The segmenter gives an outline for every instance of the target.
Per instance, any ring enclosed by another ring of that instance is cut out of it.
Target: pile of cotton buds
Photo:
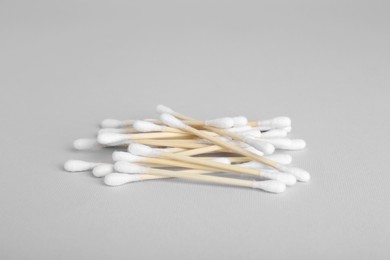
[[[308,182],[310,177],[308,172],[300,168],[289,166],[292,160],[291,154],[280,152],[286,150],[302,150],[307,145],[303,139],[287,139],[288,134],[291,130],[291,120],[287,117],[277,117],[270,120],[248,121],[246,117],[226,117],[203,121],[181,114],[163,105],[157,105],[158,119],[134,120],[121,120],[107,119],[103,120],[96,139],[79,139],[74,142],[74,148],[78,150],[97,149],[108,147],[113,147],[117,150],[112,153],[113,163],[99,163],[76,160],[68,160],[63,167],[70,172],[79,172],[92,170],[94,177],[104,177],[104,183],[109,186],[117,186],[132,182],[161,179],[174,178],[186,179],[199,182],[204,182],[234,186],[254,188],[273,193],[280,193],[286,190],[286,186],[294,186],[297,181]],[[255,180],[242,178],[243,175],[255,176]],[[221,173],[229,173],[229,175],[222,178]]]

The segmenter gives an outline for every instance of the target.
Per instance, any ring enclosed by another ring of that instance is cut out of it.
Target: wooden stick
[[[142,163],[151,163],[156,165],[180,167],[185,168],[203,170],[207,170],[211,171],[215,169],[214,168],[192,163],[185,162],[173,160],[168,160],[159,158],[145,157],[144,156],[144,161],[143,159]]]
[[[220,150],[224,148],[219,147],[221,146],[215,145],[211,145],[206,147],[193,149],[185,151],[181,151],[177,153],[179,154],[188,156],[192,156],[196,155],[209,153],[221,151]]]
[[[180,137],[184,137],[193,136],[186,133],[179,133],[161,132],[157,132],[155,133],[144,133],[130,134],[126,135],[127,138],[131,140],[146,139],[158,139],[165,138]]]
[[[140,176],[141,180],[148,180],[165,179],[169,179],[173,178],[173,177],[153,175],[147,174],[141,174]],[[215,171],[199,170],[184,170],[180,171],[175,171],[178,172],[186,174],[205,174],[212,173]]]
[[[254,182],[256,181],[244,180],[236,179],[223,177],[219,177],[207,175],[202,175],[185,172],[187,173],[185,173],[174,171],[165,170],[152,168],[149,168],[146,173],[149,174],[162,176],[167,177],[172,177],[177,178],[188,179],[198,181],[229,185],[236,186],[252,188],[254,187]]]
[[[141,139],[137,140],[137,142],[142,144],[162,147],[160,146],[169,147],[188,148],[190,149],[206,147],[209,146],[209,145],[191,141],[185,140],[175,140],[147,139]]]

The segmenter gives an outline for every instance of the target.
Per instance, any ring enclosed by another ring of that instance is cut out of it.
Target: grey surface
[[[0,159],[0,259],[167,259],[342,259],[390,259],[389,148],[390,19],[389,1],[91,1],[0,1],[0,83],[1,89],[0,104],[2,153]],[[74,152],[70,144],[75,138],[92,136],[99,121],[105,118],[142,118],[155,116],[153,107],[161,102],[191,116],[202,118],[243,114],[255,120],[288,114],[293,120],[293,135],[307,139],[308,145],[306,151],[294,153],[294,163],[310,171],[313,179],[309,184],[299,184],[279,196],[253,190],[178,181],[153,181],[110,188],[88,173],[66,173],[61,168],[64,161],[71,158],[99,161],[109,161],[111,151],[99,152]]]

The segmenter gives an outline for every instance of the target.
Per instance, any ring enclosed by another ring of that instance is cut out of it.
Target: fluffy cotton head
[[[248,162],[237,164],[235,165],[242,167],[256,169],[263,169],[267,167],[259,162],[255,161],[250,161]]]
[[[297,180],[296,177],[291,174],[279,172],[275,170],[262,170],[261,172],[261,176],[265,178],[278,181],[283,183],[287,185],[287,186],[291,186],[295,185]]]
[[[77,150],[86,150],[95,148],[100,147],[100,145],[97,141],[96,139],[81,138],[76,140],[73,143],[73,147]]]
[[[161,104],[156,107],[156,111],[161,114],[165,113],[168,114],[174,114],[175,112],[170,108],[164,105]]]
[[[275,151],[275,147],[272,144],[257,140],[250,138],[246,138],[244,139],[245,143],[246,143],[260,151],[264,152],[264,154],[271,154]]]
[[[187,125],[175,117],[169,114],[164,113],[160,115],[160,119],[164,124],[174,128],[183,129],[187,127]]]
[[[292,131],[292,127],[290,126],[288,127],[284,127],[283,130],[284,130],[288,133],[290,133]]]
[[[112,173],[107,175],[106,175],[104,179],[104,183],[109,186],[117,186],[132,182],[140,181],[142,179],[141,175],[137,174],[130,174],[116,173]]]
[[[285,184],[278,181],[273,180],[270,180],[266,181],[255,181],[253,184],[253,188],[260,189],[268,192],[275,193],[281,193],[285,191],[286,187],[286,185]]]
[[[288,117],[275,117],[275,118],[267,120],[258,121],[258,125],[262,127],[277,128],[283,128],[291,126],[291,119]]]
[[[266,142],[271,144],[275,146],[275,148],[288,150],[291,145],[291,139],[285,138],[272,138],[270,139],[263,140]]]
[[[287,166],[280,165],[278,169],[284,172],[289,173],[293,175],[297,178],[298,181],[304,182],[308,182],[310,179],[310,174],[306,171],[300,168]]]
[[[279,154],[274,154],[265,156],[265,158],[266,158],[275,162],[286,165],[291,163],[292,161],[292,156],[288,154],[287,154],[277,153]]]
[[[118,128],[123,126],[123,122],[119,120],[113,119],[104,119],[101,123],[101,127],[104,128]]]
[[[99,129],[98,134],[109,133],[114,133],[125,134],[129,132],[129,130],[125,128],[101,128],[103,129]]]
[[[279,149],[290,150],[300,150],[306,147],[306,143],[304,140],[300,139],[296,139],[280,138],[273,138],[269,139],[263,140],[272,144],[277,148]]]
[[[140,156],[149,157],[158,157],[159,155],[162,151],[148,146],[136,143],[134,143],[129,145],[128,150],[131,154]]]
[[[228,165],[232,163],[231,162],[228,158],[222,157],[217,157],[219,158],[214,158],[211,160],[219,163],[228,164]]]
[[[118,151],[114,151],[112,155],[112,159],[115,161],[120,161],[133,162],[133,163],[137,162],[141,162],[145,160],[145,157],[138,156],[127,152]]]
[[[237,133],[247,131],[253,129],[251,126],[247,125],[244,126],[234,127],[227,129],[228,131]]]
[[[64,167],[65,170],[71,172],[76,172],[87,171],[92,169],[98,165],[97,163],[88,162],[79,160],[67,160],[69,161],[65,162]]]
[[[159,125],[155,124],[154,123],[140,120],[134,121],[133,128],[140,132],[158,132],[163,130],[163,127]]]
[[[246,117],[242,116],[238,116],[236,117],[232,117],[234,127],[238,127],[245,126],[248,124],[248,119]]]
[[[205,121],[205,125],[208,126],[225,129],[230,128],[234,126],[234,121],[232,118],[228,117],[222,117],[224,118],[220,118],[208,120]]]
[[[110,133],[103,133],[99,134],[97,139],[100,144],[105,145],[111,145],[118,144],[126,142],[129,138],[129,136],[124,134]]]
[[[242,148],[250,152],[260,156],[264,156],[264,153],[263,152],[258,150],[255,148],[251,146],[247,146],[247,147]]]
[[[262,136],[262,132],[261,134],[260,130],[255,129],[251,129],[251,130],[244,131],[237,133],[240,135],[246,137],[258,138]]]
[[[277,138],[286,137],[287,135],[287,131],[283,129],[271,129],[271,130],[264,132],[262,132],[262,138]]]
[[[99,164],[99,165],[93,168],[92,172],[94,176],[99,178],[102,177],[103,177],[113,172],[114,170],[113,166],[114,165],[110,164],[102,163],[104,164]]]
[[[306,142],[302,139],[292,139],[291,146],[290,145],[290,150],[301,150],[305,148],[306,146]]]
[[[114,169],[119,172],[124,173],[138,173],[140,174],[147,173],[148,169],[147,167],[141,166],[127,162],[121,161],[114,163]]]

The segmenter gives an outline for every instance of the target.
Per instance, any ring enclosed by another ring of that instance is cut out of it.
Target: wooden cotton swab
[[[168,114],[162,114],[160,120],[166,124],[172,126],[170,127],[175,127],[197,136],[208,140],[212,142],[217,145],[250,158],[256,161],[258,161],[267,165],[283,172],[290,173],[294,175],[299,181],[307,182],[310,178],[309,173],[300,168],[284,166],[277,163],[273,161],[263,157],[255,154],[244,149],[234,145],[215,137],[211,136],[192,127],[185,124],[181,121],[173,116]]]
[[[106,145],[122,143],[128,141],[140,139],[156,139],[174,137],[186,137],[190,135],[187,133],[176,133],[162,132],[158,132],[156,133],[148,133],[128,134],[106,133],[99,134],[97,138],[98,142],[103,145]]]
[[[276,181],[272,180],[264,181],[253,181],[236,179],[223,177],[219,177],[206,175],[202,175],[190,173],[185,173],[178,171],[174,171],[158,169],[141,166],[133,164],[129,164],[127,168],[127,173],[138,174],[148,174],[166,177],[171,177],[176,178],[193,180],[197,181],[228,185],[244,187],[260,189],[268,192],[275,193],[280,193],[285,191],[286,187],[283,183]]]
[[[129,166],[129,163],[125,162],[119,162],[114,166],[116,166],[116,170],[121,173],[112,173],[107,175],[104,179],[104,181],[107,185],[112,186],[117,186],[125,184],[131,182],[137,181],[154,180],[171,178],[173,177],[160,176],[145,174],[137,174],[131,173],[132,171],[130,170],[130,175],[134,176],[135,175],[139,175],[138,177],[134,178],[127,176],[128,177],[124,176],[121,175],[129,174],[129,167],[132,168],[131,163]],[[206,170],[180,170],[181,173],[190,174],[203,174],[216,173],[218,172]],[[147,166],[145,167],[149,167],[151,166]]]
[[[115,151],[112,156],[113,160],[120,163],[120,162],[139,163],[151,163],[151,164],[167,166],[176,167],[188,168],[204,170],[213,170],[214,168],[197,164],[173,160],[169,160],[165,159],[149,157],[144,157],[125,152],[117,151]],[[221,158],[215,158],[218,162],[222,162]],[[226,162],[226,159],[222,161]]]
[[[132,154],[145,157],[150,157],[159,158],[178,161],[192,164],[204,166],[212,169],[216,169],[227,172],[246,174],[254,176],[277,180],[289,185],[295,185],[296,179],[293,175],[285,173],[279,173],[281,172],[270,174],[259,170],[229,165],[209,160],[193,157],[186,156],[167,152],[156,149],[143,145],[134,143],[134,144],[129,145],[129,152]]]

